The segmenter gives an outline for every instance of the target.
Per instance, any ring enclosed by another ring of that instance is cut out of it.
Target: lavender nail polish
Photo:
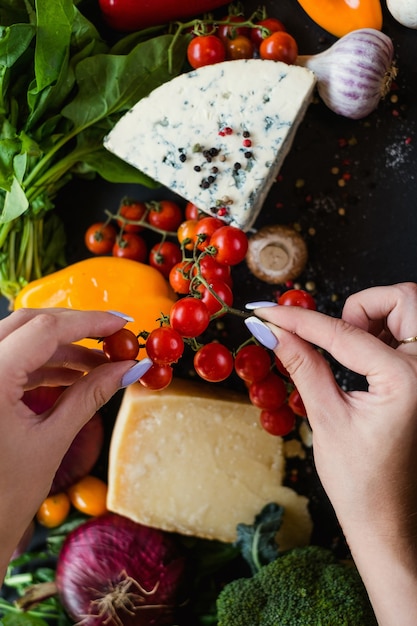
[[[277,306],[277,302],[265,301],[255,301],[257,302],[252,302],[245,304],[245,308],[248,310],[254,310],[258,308],[264,307],[266,307],[264,308]]]
[[[153,363],[152,360],[146,357],[136,363],[123,375],[121,382],[121,387],[126,387],[135,382],[136,382],[149,370]]]
[[[118,311],[114,310],[109,310],[106,312],[110,313],[115,316],[123,319],[127,322],[133,322],[134,320],[134,318],[128,315]]]
[[[244,320],[247,327],[253,336],[265,347],[269,349],[274,349],[278,344],[278,340],[268,326],[258,318],[254,316],[252,316]]]

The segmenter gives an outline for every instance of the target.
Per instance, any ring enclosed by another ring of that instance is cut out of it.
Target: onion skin
[[[389,91],[392,79],[396,76],[396,69],[393,64],[394,48],[392,40],[386,35],[375,29],[366,28],[353,31],[336,41],[330,48],[319,54],[307,56],[298,56],[296,64],[309,68],[317,77],[317,89],[320,96],[327,106],[335,113],[351,119],[363,119],[377,108],[380,101]]]
[[[159,626],[173,623],[173,615],[183,581],[185,561],[170,535],[161,530],[147,527],[117,514],[109,513],[99,517],[93,518],[82,524],[68,534],[59,555],[56,572],[56,584],[62,604],[70,616],[82,626]]]

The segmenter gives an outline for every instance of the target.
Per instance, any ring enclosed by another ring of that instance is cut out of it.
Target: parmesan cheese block
[[[244,396],[218,388],[213,394],[212,386],[175,379],[168,388],[162,391],[150,391],[138,383],[126,388],[112,435],[109,460],[108,509],[146,525],[184,534],[230,542],[236,540],[236,525],[241,522],[251,524],[266,503],[275,502],[285,507],[284,521],[278,537],[282,548],[308,543],[312,524],[307,509],[308,500],[296,494],[292,489],[282,486],[285,464],[282,438],[268,435],[259,424],[259,410],[250,404]]]
[[[160,86],[139,102],[121,118],[105,139],[104,144],[107,149],[198,207],[205,213],[217,215],[229,223],[246,231],[252,226],[290,148],[296,131],[311,100],[315,82],[314,74],[308,69],[279,62],[257,59],[228,61],[208,66],[183,74]]]

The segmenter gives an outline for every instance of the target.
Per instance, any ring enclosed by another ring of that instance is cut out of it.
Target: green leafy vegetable
[[[75,175],[92,177],[97,174],[110,182],[137,183],[154,187],[154,181],[107,152],[103,146],[103,139],[121,115],[160,84],[169,80],[183,69],[188,36],[155,35],[156,28],[123,38],[112,48],[103,39],[95,27],[80,11],[72,0],[0,0],[0,293],[12,300],[24,284],[63,265],[64,232],[50,216],[57,192]]]
[[[237,533],[238,537],[236,544],[240,549],[243,557],[248,563],[253,573],[257,572],[266,564],[276,559],[279,554],[279,547],[276,540],[276,535],[282,524],[284,513],[284,508],[274,503],[268,503],[255,518],[253,524],[249,525],[241,523],[237,525]]]

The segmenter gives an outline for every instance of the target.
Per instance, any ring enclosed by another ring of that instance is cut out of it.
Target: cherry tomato
[[[149,369],[141,378],[139,382],[145,387],[152,390],[161,390],[169,386],[172,380],[173,376],[173,370],[171,365],[158,365],[154,363]]]
[[[117,234],[116,229],[110,224],[102,222],[98,222],[91,225],[86,231],[84,239],[87,249],[92,253],[98,255],[104,255],[110,253],[116,240]]]
[[[290,394],[288,400],[288,404],[295,414],[301,417],[306,418],[307,414],[305,407],[300,394],[296,388]]]
[[[169,317],[171,326],[183,337],[188,338],[193,338],[202,334],[208,327],[210,320],[210,313],[204,302],[200,299],[190,296],[178,300],[171,308]]]
[[[112,249],[112,256],[134,260],[142,263],[146,261],[147,257],[147,248],[146,243],[142,236],[135,233],[128,232],[120,234],[116,241]]]
[[[91,516],[98,516],[104,514],[107,510],[106,502],[107,496],[107,484],[102,480],[92,475],[87,475],[66,490],[72,504],[79,511]]]
[[[69,497],[64,491],[53,495],[49,496],[43,501],[38,510],[36,516],[37,521],[43,526],[49,528],[53,528],[58,526],[64,522],[70,512],[71,504]]]
[[[232,39],[226,40],[225,47],[226,45],[226,54],[228,60],[247,59],[253,58],[255,49],[254,45],[249,37],[243,35],[239,35]]]
[[[189,293],[190,285],[191,281],[190,277],[190,273],[193,266],[192,262],[186,260],[178,262],[173,266],[169,274],[168,280],[172,288],[176,293],[185,295]]]
[[[291,408],[286,404],[284,404],[276,410],[261,410],[260,421],[263,428],[271,435],[283,437],[291,432],[295,425],[295,415]]]
[[[198,220],[189,219],[182,222],[179,226],[177,230],[177,238],[182,247],[188,250],[194,250],[194,238],[195,232],[198,222]]]
[[[184,213],[186,220],[198,220],[200,217],[200,211],[198,207],[194,204],[192,202],[188,202],[186,205]]]
[[[280,31],[286,31],[285,25],[279,20],[272,17],[261,20],[258,22],[259,26],[266,28],[269,32],[269,35],[261,28],[255,28],[251,29],[251,39],[255,46],[259,47],[263,40],[273,33]]]
[[[201,276],[210,284],[213,280],[219,280],[225,283],[230,287],[232,287],[232,278],[230,266],[221,264],[216,261],[212,255],[205,255],[200,258],[198,263]],[[197,267],[194,267],[192,273],[194,277],[198,273]]]
[[[215,64],[224,61],[226,58],[226,49],[221,39],[215,35],[201,35],[203,36],[198,36],[191,40],[187,49],[187,59],[192,68],[196,69],[203,66]]]
[[[283,305],[296,306],[312,310],[316,310],[316,304],[314,298],[307,291],[299,289],[292,289],[287,291],[280,295],[278,299],[278,304]]]
[[[209,245],[212,234],[219,228],[224,226],[224,222],[219,219],[215,217],[208,216],[204,217],[197,221],[196,227],[194,233],[194,242],[197,248],[201,251],[205,250]]]
[[[270,372],[266,377],[259,381],[251,383],[249,387],[249,396],[251,403],[259,408],[269,410],[274,410],[280,407],[285,402],[287,395],[287,391],[285,383],[279,376],[272,372]]]
[[[254,344],[250,344],[240,348],[235,357],[234,368],[237,375],[243,380],[250,383],[260,381],[265,378],[269,374],[271,365],[271,359],[267,350],[261,346]]]
[[[120,228],[125,232],[139,232],[145,229],[143,225],[125,222],[125,220],[138,221],[143,219],[147,210],[146,204],[142,202],[132,201],[126,199],[121,202],[118,213],[120,217],[117,221]]]
[[[168,200],[162,200],[153,204],[147,215],[147,220],[150,225],[161,230],[175,232],[183,220],[183,213],[181,207],[175,202]]]
[[[288,33],[284,31],[278,31],[273,33],[261,42],[259,49],[259,54],[262,59],[266,59],[283,62],[288,64],[292,64],[295,62],[298,55],[298,45],[294,38]]]
[[[195,370],[200,377],[209,382],[220,382],[229,377],[233,370],[233,354],[223,345],[216,342],[207,343],[197,351],[194,357],[194,366]]]
[[[244,260],[248,249],[248,240],[246,234],[238,228],[231,226],[222,226],[213,233],[210,240],[210,246],[216,249],[214,257],[217,262],[228,265],[235,265]]]
[[[133,332],[126,328],[123,328],[115,333],[104,338],[102,346],[103,351],[109,360],[114,361],[133,360],[137,357],[139,350],[139,341],[137,337]]]
[[[178,361],[182,356],[184,349],[184,342],[179,332],[172,327],[168,326],[162,326],[151,331],[146,341],[146,350],[149,358],[158,365],[169,365]]]
[[[228,21],[230,24],[218,24],[217,34],[220,39],[224,41],[236,39],[239,36],[249,37],[251,28],[247,26],[240,26],[241,23],[246,21],[245,17],[237,15],[228,15],[219,20],[220,22],[224,22]]]
[[[155,244],[151,249],[149,256],[149,264],[156,269],[167,279],[173,266],[181,261],[182,257],[182,253],[179,246],[173,242],[165,241],[164,242]]]
[[[202,284],[198,286],[197,290],[201,295],[201,299],[207,308],[211,316],[212,315],[216,314],[221,310],[223,305],[218,299],[219,298],[229,307],[231,307],[233,303],[233,293],[229,285],[222,281],[214,278],[210,283],[210,289],[219,297],[217,298],[207,287]],[[226,310],[222,315],[226,313]]]

